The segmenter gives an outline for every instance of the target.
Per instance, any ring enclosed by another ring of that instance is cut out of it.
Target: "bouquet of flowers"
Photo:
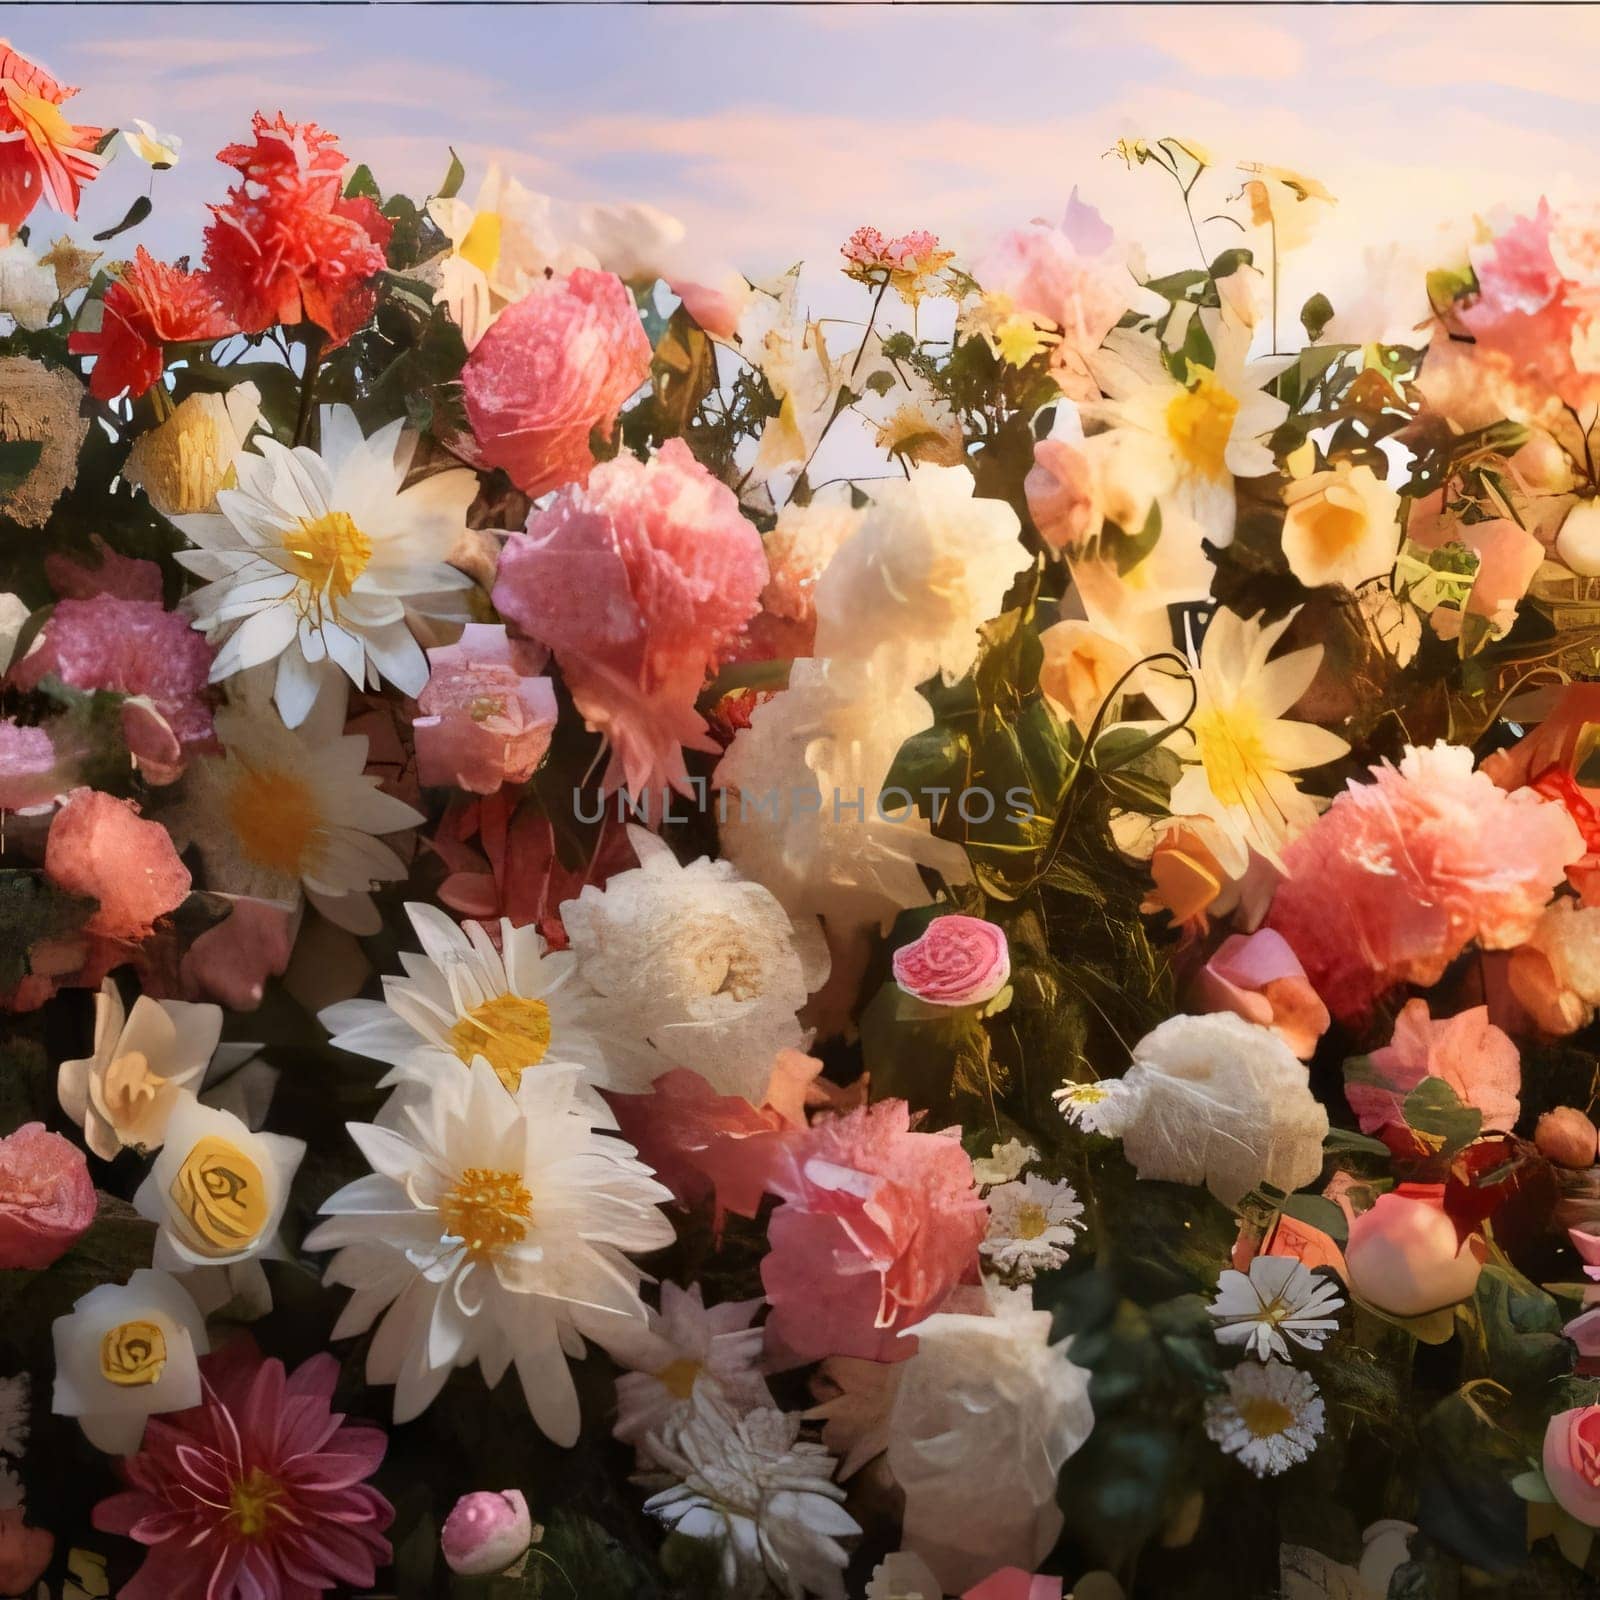
[[[916,1600],[1417,1600],[1591,1593],[1600,1572],[1600,1073],[1600,475],[1600,222],[1548,209],[1476,220],[1429,261],[1374,254],[1362,304],[1279,304],[1280,268],[1336,200],[1314,180],[1165,138],[1114,151],[1187,217],[1194,253],[1156,272],[1081,199],[960,259],[932,234],[857,230],[838,256],[857,319],[812,317],[800,273],[754,284],[654,207],[560,204],[491,169],[469,203],[456,160],[425,203],[388,193],[319,125],[258,112],[223,151],[198,264],[127,248],[152,199],[91,240],[64,223],[108,159],[171,166],[176,139],[75,124],[65,85],[0,43],[0,1594],[307,1600],[319,1595]]]

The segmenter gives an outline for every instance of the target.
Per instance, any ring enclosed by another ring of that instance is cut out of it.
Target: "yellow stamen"
[[[1238,1408],[1241,1419],[1254,1437],[1260,1439],[1276,1437],[1286,1432],[1294,1423],[1294,1413],[1280,1401],[1268,1395],[1255,1395],[1239,1401]]]
[[[256,864],[299,877],[305,866],[308,850],[323,821],[312,787],[296,774],[270,768],[241,767],[227,802],[228,817],[245,855]]]
[[[315,519],[304,519],[293,529],[284,534],[282,541],[289,569],[319,595],[325,594],[334,602],[346,597],[372,558],[371,542],[348,514],[342,511],[330,511]]]
[[[1166,409],[1166,424],[1169,438],[1182,459],[1199,473],[1215,481],[1227,478],[1226,451],[1240,402],[1232,393],[1215,381],[1214,374],[1202,368],[1193,387],[1172,400]]]
[[[251,1469],[247,1475],[233,1484],[230,1493],[230,1513],[240,1535],[248,1539],[259,1538],[266,1530],[275,1513],[276,1504],[283,1494],[282,1486],[257,1466]]]
[[[515,1094],[523,1070],[536,1065],[546,1056],[552,1039],[549,1007],[541,1000],[504,993],[474,1008],[456,1023],[450,1034],[451,1046],[463,1064],[470,1065],[475,1056],[483,1055],[507,1089]]]
[[[478,1261],[490,1259],[500,1250],[525,1238],[532,1211],[532,1196],[517,1173],[478,1168],[467,1168],[439,1206],[442,1225],[446,1234],[464,1241],[468,1255]]]
[[[701,1363],[690,1358],[684,1357],[673,1361],[654,1374],[656,1378],[677,1400],[687,1400],[691,1398],[696,1380],[703,1369]]]

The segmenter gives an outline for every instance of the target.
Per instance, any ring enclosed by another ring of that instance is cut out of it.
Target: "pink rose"
[[[1600,1527],[1600,1404],[1563,1411],[1549,1420],[1543,1446],[1543,1467],[1546,1480],[1560,1507],[1586,1526]]]
[[[1391,1043],[1371,1053],[1364,1063],[1347,1068],[1346,1097],[1364,1133],[1405,1126],[1404,1099],[1426,1078],[1442,1078],[1463,1104],[1481,1111],[1483,1131],[1511,1132],[1519,1115],[1520,1056],[1514,1041],[1490,1021],[1487,1006],[1475,1007],[1449,1018],[1432,1019],[1426,999],[1409,1000],[1396,1019]]]
[[[1418,1198],[1413,1185],[1380,1196],[1372,1207],[1352,1220],[1345,1252],[1350,1287],[1359,1298],[1395,1317],[1417,1316],[1464,1300],[1475,1291],[1482,1266],[1471,1241],[1459,1242],[1454,1223],[1443,1209],[1442,1193]]]
[[[85,932],[114,940],[139,941],[149,936],[156,920],[176,909],[189,894],[191,875],[178,857],[166,828],[157,822],[141,821],[136,803],[84,787],[72,790],[51,822],[44,855],[44,873],[58,888],[95,898],[99,905],[84,925]]]
[[[596,468],[587,487],[569,487],[547,508],[530,514],[526,533],[509,539],[492,595],[497,608],[532,637],[552,647],[573,697],[590,728],[607,734],[614,752],[604,780],[608,792],[624,782],[635,797],[663,785],[690,792],[682,747],[712,752],[719,749],[694,705],[707,677],[757,610],[767,573],[760,536],[740,512],[736,497],[703,467],[680,440],[669,440],[647,464],[626,453]]]
[[[964,1593],[962,1600],[1062,1600],[1064,1584],[1062,1579],[1030,1574],[1018,1568],[1008,1567],[998,1571]]]
[[[0,1513],[0,1595],[15,1596],[27,1594],[40,1579],[53,1558],[55,1535],[48,1530],[26,1526],[21,1509],[2,1509]]]
[[[534,498],[568,483],[586,483],[594,463],[589,434],[597,428],[609,440],[621,407],[646,379],[653,354],[633,300],[623,282],[612,274],[577,268],[564,278],[554,278],[504,310],[476,346],[461,373],[467,416],[486,462],[505,469],[522,492]]]
[[[1205,1012],[1230,1011],[1259,1026],[1271,1028],[1301,1060],[1309,1059],[1330,1022],[1329,1012],[1307,979],[1303,967],[1283,937],[1270,929],[1262,929],[1250,935],[1234,934],[1223,941],[1196,979],[1198,1009]]]
[[[934,918],[919,938],[897,949],[892,956],[893,977],[902,990],[928,1003],[953,1007],[980,1004],[995,997],[1010,979],[1010,961],[1006,937],[1002,930],[990,922],[963,915],[947,915]]]
[[[498,1492],[478,1491],[460,1497],[441,1528],[440,1545],[448,1567],[456,1574],[471,1577],[488,1576],[504,1572],[527,1550],[533,1539],[533,1529],[526,1499],[519,1490]]]
[[[935,1311],[954,1286],[975,1269],[977,1248],[986,1230],[989,1212],[974,1187],[971,1162],[954,1135],[914,1132],[904,1100],[886,1100],[847,1114],[826,1118],[782,1148],[768,1187],[785,1201],[772,1214],[761,1275],[773,1311],[766,1325],[770,1352],[792,1365],[836,1354],[892,1363],[915,1354],[916,1341],[899,1335]]]
[[[30,1122],[0,1140],[0,1269],[43,1269],[61,1258],[93,1221],[98,1203],[83,1151],[62,1136],[46,1130],[41,1122]]]
[[[530,778],[547,752],[558,712],[550,678],[536,675],[543,664],[543,652],[527,642],[510,640],[503,625],[467,624],[457,644],[427,650],[431,674],[417,701],[421,714],[413,723],[419,780],[423,785],[460,788],[476,794],[493,794],[504,783],[522,784]]]
[[[1284,853],[1286,876],[1274,896],[1266,923],[1286,938],[1329,1010],[1343,1021],[1361,1020],[1378,997],[1402,981],[1430,987],[1471,941],[1488,950],[1510,949],[1528,939],[1567,866],[1584,855],[1584,839],[1564,808],[1525,788],[1509,795],[1473,767],[1470,749],[1441,742],[1427,748],[1408,748],[1398,769],[1385,762],[1372,769],[1372,783],[1353,783]]]

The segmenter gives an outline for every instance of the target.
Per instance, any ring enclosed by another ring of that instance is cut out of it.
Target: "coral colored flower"
[[[340,1365],[329,1353],[313,1356],[288,1375],[281,1361],[263,1358],[247,1338],[201,1359],[202,1401],[190,1410],[150,1418],[141,1451],[120,1463],[127,1489],[97,1504],[92,1525],[102,1532],[124,1534],[149,1548],[140,1570],[118,1591],[124,1600],[307,1600],[336,1587],[368,1588],[392,1553],[384,1532],[393,1520],[393,1507],[365,1481],[381,1463],[388,1441],[381,1428],[349,1422],[330,1408]]]
[[[170,343],[217,340],[235,331],[234,324],[218,304],[215,284],[205,275],[155,261],[141,245],[131,266],[105,289],[99,330],[74,332],[69,335],[69,349],[75,354],[97,357],[89,378],[89,390],[97,399],[112,400],[125,392],[136,399],[160,381],[163,369],[163,347]]]
[[[916,1346],[899,1335],[936,1310],[951,1289],[973,1270],[989,1217],[973,1183],[971,1162],[956,1137],[912,1131],[907,1103],[895,1099],[825,1120],[784,1148],[769,1185],[784,1201],[769,1222],[770,1253],[762,1261],[762,1280],[774,1310],[767,1324],[770,1348],[789,1360],[808,1362],[831,1354],[885,1361],[904,1360]]]
[[[894,951],[892,959],[893,976],[900,989],[930,1004],[951,1007],[981,1004],[995,997],[1010,979],[1010,957],[1005,933],[984,919],[958,915],[934,917],[920,937]]]
[[[214,651],[182,615],[167,610],[157,601],[100,595],[92,599],[65,599],[58,601],[33,650],[10,671],[8,683],[28,691],[50,676],[80,690],[106,690],[148,701],[183,760],[196,751],[215,748],[215,730],[205,691]],[[129,706],[124,706],[124,732],[130,732]]]
[[[1600,1527],[1600,1404],[1560,1412],[1548,1422],[1543,1448],[1543,1464],[1546,1481],[1562,1509],[1589,1527]]]
[[[98,175],[103,159],[93,151],[104,129],[71,123],[58,107],[79,91],[63,85],[0,38],[0,233],[19,228],[40,198],[45,196],[56,209],[76,218],[82,184]]]
[[[1286,878],[1276,891],[1267,922],[1288,940],[1332,1014],[1346,1020],[1364,1017],[1375,999],[1399,982],[1431,986],[1471,940],[1490,950],[1512,948],[1529,937],[1567,865],[1583,855],[1583,838],[1563,808],[1526,789],[1508,795],[1472,765],[1471,750],[1443,743],[1407,750],[1398,768],[1385,762],[1372,769],[1372,783],[1351,783],[1323,816],[1285,851]]]
[[[467,624],[457,644],[427,650],[431,675],[417,700],[420,714],[413,722],[419,781],[425,785],[458,787],[476,794],[493,794],[504,783],[522,784],[530,778],[547,752],[558,712],[551,679],[536,675],[543,664],[543,652],[524,641],[509,640],[503,625]]]
[[[1488,1007],[1476,1007],[1447,1018],[1431,1018],[1426,999],[1409,1000],[1396,1019],[1391,1043],[1373,1052],[1359,1067],[1353,1062],[1347,1070],[1346,1096],[1365,1133],[1405,1126],[1404,1103],[1408,1094],[1427,1078],[1442,1078],[1463,1104],[1480,1110],[1483,1131],[1511,1132],[1519,1115],[1520,1055],[1514,1042],[1489,1020]]]
[[[220,299],[244,333],[260,332],[277,323],[292,325],[309,319],[336,341],[343,342],[367,320],[377,297],[369,280],[384,268],[392,224],[367,197],[343,197],[342,180],[346,159],[334,135],[311,123],[291,123],[280,114],[271,120],[258,111],[252,120],[254,143],[228,145],[217,157],[242,175],[206,230],[205,261]]]
[[[1328,1010],[1311,986],[1297,957],[1282,936],[1267,928],[1250,935],[1235,934],[1222,941],[1195,981],[1197,996],[1203,1011],[1231,1011],[1252,1023],[1272,1029],[1301,1060],[1308,1060],[1330,1021]]]
[[[533,498],[566,484],[586,482],[595,463],[589,440],[594,428],[609,440],[620,408],[648,376],[652,350],[632,298],[620,279],[611,274],[578,267],[565,277],[549,280],[506,309],[478,343],[461,373],[467,416],[486,463],[504,468],[522,491]]]
[[[1062,1600],[1063,1580],[1040,1574],[1036,1576],[1016,1567],[1005,1567],[974,1587],[966,1591],[961,1600]]]
[[[150,934],[156,920],[176,909],[190,891],[191,875],[178,857],[167,829],[158,822],[140,820],[136,804],[85,787],[73,790],[51,822],[44,858],[45,875],[59,888],[95,898],[99,905],[83,926],[86,933],[117,940],[141,940]]]
[[[492,596],[499,611],[554,651],[577,706],[591,728],[606,733],[614,751],[604,780],[608,791],[624,783],[635,796],[664,785],[690,792],[681,746],[711,752],[718,748],[694,704],[706,677],[757,610],[767,571],[759,534],[740,512],[736,497],[697,462],[681,440],[669,440],[647,464],[625,453],[595,469],[587,488],[573,487],[529,518],[526,533],[508,541]]]
[[[46,1268],[62,1256],[94,1220],[98,1200],[82,1151],[64,1137],[46,1130],[41,1122],[29,1122],[0,1139],[0,1270]]]

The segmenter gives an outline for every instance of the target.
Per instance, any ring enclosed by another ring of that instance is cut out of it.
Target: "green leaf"
[[[361,197],[367,198],[376,203],[381,200],[381,195],[372,172],[366,164],[362,163],[355,168],[346,183],[343,194],[347,198]]]
[[[445,177],[435,192],[436,198],[447,199],[454,198],[459,192],[465,177],[465,168],[454,148],[449,146],[451,159]]]
[[[134,227],[143,222],[151,213],[154,207],[149,195],[141,195],[136,198],[120,222],[111,227],[92,236],[96,242],[105,242]]]
[[[682,305],[673,313],[655,351],[651,369],[652,389],[661,424],[669,435],[683,435],[718,378],[715,347]]]
[[[1482,1113],[1475,1108],[1464,1105],[1448,1082],[1441,1077],[1426,1077],[1407,1095],[1403,1104],[1403,1114],[1408,1127],[1441,1156],[1448,1156],[1463,1148],[1478,1136],[1482,1123]]]
[[[1210,264],[1210,272],[1213,279],[1221,279],[1229,277],[1242,268],[1253,265],[1253,253],[1248,247],[1231,247],[1218,255]]]
[[[1334,315],[1334,308],[1326,296],[1319,292],[1310,297],[1301,308],[1300,319],[1309,339],[1314,342],[1319,338]]]

